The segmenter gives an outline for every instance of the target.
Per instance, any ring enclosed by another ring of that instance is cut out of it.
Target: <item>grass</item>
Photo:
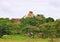
[[[6,36],[7,35],[3,36],[4,37],[0,38],[0,42],[49,42],[49,41],[48,37],[47,39],[38,38],[34,38],[33,40],[33,38],[22,35],[8,35]],[[58,40],[58,42],[59,42],[59,41]]]

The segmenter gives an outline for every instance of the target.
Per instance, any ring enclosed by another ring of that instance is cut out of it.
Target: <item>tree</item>
[[[46,22],[46,18],[43,16],[45,15],[39,14],[36,16],[38,22],[38,26],[40,24],[42,24]]]
[[[6,27],[8,27],[5,23],[1,23],[0,26],[0,38],[4,35],[11,33],[10,32],[8,28]]]
[[[46,20],[46,23],[50,22],[54,22],[54,19],[50,17],[49,16]]]
[[[57,19],[55,22],[55,26],[57,34],[56,33],[57,38],[60,38],[60,19]]]

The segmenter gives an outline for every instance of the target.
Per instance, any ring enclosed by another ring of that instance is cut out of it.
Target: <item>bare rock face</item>
[[[28,16],[26,16],[30,18],[35,16],[33,12],[31,11],[29,11]]]
[[[20,23],[20,19],[12,18],[14,19],[11,19],[12,22],[18,24]]]

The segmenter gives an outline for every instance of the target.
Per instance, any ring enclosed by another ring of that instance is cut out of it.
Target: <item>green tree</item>
[[[54,22],[54,19],[50,17],[49,16],[46,20],[46,23],[50,22]]]

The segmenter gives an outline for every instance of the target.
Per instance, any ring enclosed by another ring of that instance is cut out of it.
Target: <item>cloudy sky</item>
[[[37,13],[38,14],[42,14],[46,16],[44,17],[51,17],[56,18],[54,19],[60,18],[60,0],[0,0],[0,17],[4,17],[15,18],[20,18],[26,15],[27,15],[28,11],[30,11],[30,10],[34,12],[36,16]]]

